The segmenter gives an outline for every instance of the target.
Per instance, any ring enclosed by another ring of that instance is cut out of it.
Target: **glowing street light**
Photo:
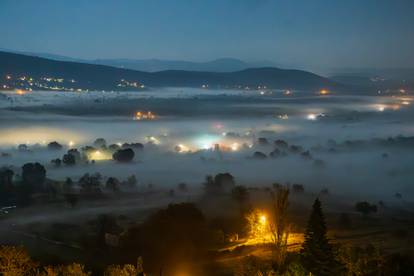
[[[328,95],[329,93],[329,91],[325,89],[323,89],[319,91],[319,94],[322,95]]]

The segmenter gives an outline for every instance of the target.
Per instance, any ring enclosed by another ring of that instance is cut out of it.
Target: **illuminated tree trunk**
[[[275,190],[271,192],[272,203],[272,207],[271,220],[269,224],[270,230],[272,237],[274,245],[274,255],[276,263],[280,266],[284,263],[286,255],[287,250],[288,240],[290,230],[290,226],[287,219],[287,210],[288,206],[289,188],[280,186],[275,188]]]

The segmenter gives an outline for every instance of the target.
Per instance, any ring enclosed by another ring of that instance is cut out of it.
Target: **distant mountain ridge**
[[[169,70],[201,71],[210,72],[232,72],[250,68],[269,67],[275,67],[274,63],[268,61],[256,62],[247,62],[234,58],[220,58],[205,62],[199,62],[179,60],[147,59],[130,59],[126,58],[98,59],[82,59],[59,55],[44,53],[25,52],[4,50],[0,48],[0,51],[39,57],[49,59],[60,61],[65,61],[85,63],[104,65],[140,71],[151,72],[155,72]]]
[[[126,59],[103,59],[93,60],[92,62],[96,64],[106,65],[123,68],[141,71],[154,72],[170,70],[200,71],[211,72],[231,72],[238,71],[252,67],[257,67],[240,60],[231,58],[222,58],[207,62],[196,62],[173,60],[145,59],[146,60]]]
[[[150,87],[198,87],[207,86],[213,88],[226,88],[266,86],[270,88],[283,89],[318,90],[323,88],[334,89],[342,86],[331,80],[306,71],[296,70],[287,70],[269,67],[263,68],[253,68],[232,72],[209,72],[197,71],[169,70],[157,72],[146,72],[101,65],[75,62],[61,61],[5,52],[0,52],[0,75],[24,76],[39,79],[47,77],[58,78],[66,80],[73,80],[72,87],[93,90],[123,90],[127,88],[135,89],[136,87],[124,87],[122,83],[136,83],[143,84]]]

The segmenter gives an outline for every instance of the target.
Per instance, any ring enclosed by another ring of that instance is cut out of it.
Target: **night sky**
[[[295,0],[147,0],[30,0],[0,0],[0,48],[13,50],[56,54],[79,58],[152,58],[203,61],[224,57],[232,57],[250,61],[269,61],[285,66],[308,68],[377,67],[414,67],[414,0]]]

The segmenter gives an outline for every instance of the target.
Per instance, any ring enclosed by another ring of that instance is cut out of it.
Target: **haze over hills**
[[[102,59],[94,60],[91,62],[98,64],[142,71],[153,72],[169,70],[201,71],[210,72],[231,72],[238,71],[250,68],[261,67],[256,64],[251,64],[238,59],[228,58],[222,58],[207,62],[195,62],[175,60],[146,59],[141,60],[133,59]]]
[[[147,72],[153,72],[169,70],[199,71],[214,72],[231,72],[238,71],[250,68],[273,67],[277,67],[274,63],[269,61],[251,62],[247,62],[234,58],[220,58],[204,62],[199,62],[179,60],[147,59],[114,58],[90,59],[84,59],[76,58],[60,55],[45,53],[24,52],[18,51],[12,51],[0,48],[0,51],[39,57],[49,59],[60,61],[65,61],[85,63],[104,65]]]
[[[343,87],[336,82],[309,72],[298,70],[288,70],[270,67],[245,69],[233,72],[205,72],[199,71],[169,70],[157,72],[146,72],[101,65],[76,62],[60,61],[25,55],[5,52],[0,52],[0,75],[24,76],[38,80],[43,78],[64,79],[59,85],[53,86],[57,91],[60,87],[76,89],[103,90],[114,90],[137,89],[142,84],[149,87],[198,87],[207,86],[211,88],[236,88],[248,86],[254,88],[261,86],[278,89],[296,89],[313,91],[325,88],[334,89]]]

